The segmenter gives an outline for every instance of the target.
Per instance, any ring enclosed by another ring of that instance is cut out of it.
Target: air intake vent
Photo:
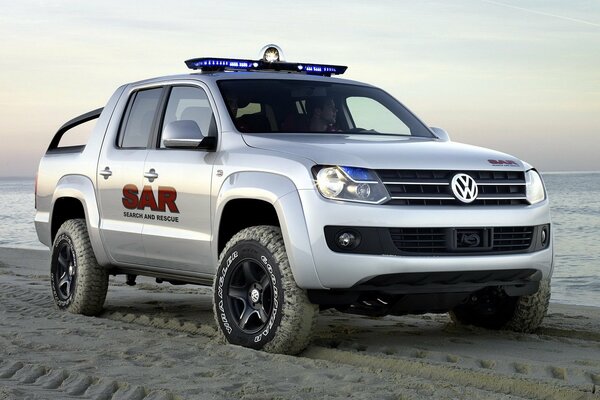
[[[531,245],[534,227],[498,227],[493,229],[493,251],[515,251],[528,249]]]
[[[481,253],[485,254],[496,253],[515,253],[526,252],[531,248],[534,231],[534,227],[526,227],[465,228],[390,228],[389,230],[393,243],[400,252],[409,255],[441,255]],[[466,235],[468,240],[463,240]]]

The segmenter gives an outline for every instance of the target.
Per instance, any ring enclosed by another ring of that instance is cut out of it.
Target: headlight
[[[533,205],[542,201],[546,198],[545,193],[544,186],[541,178],[539,174],[534,170],[530,170],[525,173],[526,181],[526,197],[528,202]]]
[[[321,195],[329,199],[349,201],[366,203],[379,204],[389,199],[389,195],[385,187],[376,174],[372,171],[367,169],[341,166],[325,167],[327,166],[318,166],[313,169],[316,176],[316,186]]]

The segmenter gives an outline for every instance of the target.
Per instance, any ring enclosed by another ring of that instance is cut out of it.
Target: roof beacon
[[[185,61],[188,68],[204,72],[227,71],[263,71],[294,72],[312,75],[330,76],[343,74],[347,68],[346,66],[318,64],[297,63],[285,62],[283,56],[283,52],[278,45],[270,44],[263,47],[259,55],[262,59],[257,60],[218,58],[209,57],[207,58],[196,58]]]
[[[282,50],[279,46],[272,44],[264,46],[261,50],[259,54],[263,61],[271,63],[274,62],[281,62],[285,61]]]

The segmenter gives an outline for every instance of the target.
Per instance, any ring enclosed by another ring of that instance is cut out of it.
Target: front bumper
[[[400,206],[370,205],[326,200],[313,190],[300,190],[299,193],[306,221],[311,249],[304,249],[312,253],[319,281],[326,288],[349,288],[378,276],[390,274],[433,272],[478,271],[489,271],[521,269],[534,269],[541,272],[541,279],[549,279],[552,273],[553,263],[553,248],[552,237],[545,250],[519,254],[493,255],[410,256],[350,254],[335,252],[328,247],[325,236],[324,227],[329,225],[385,228],[456,227],[454,228],[481,226],[489,227],[534,226],[546,224],[550,222],[548,201],[531,206]]]

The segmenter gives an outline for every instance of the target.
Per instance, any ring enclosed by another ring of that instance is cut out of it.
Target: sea
[[[552,283],[552,302],[592,306],[600,306],[600,171],[588,173],[547,173],[543,176],[551,203],[551,213],[555,244],[555,265]],[[35,212],[34,205],[34,181],[25,179],[0,178],[0,246],[5,247],[39,249],[48,249],[38,241],[33,222]]]

